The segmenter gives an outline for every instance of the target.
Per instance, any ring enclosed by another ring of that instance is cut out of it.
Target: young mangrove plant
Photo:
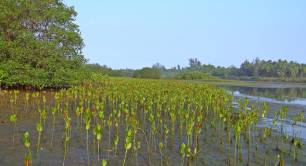
[[[68,111],[64,111],[64,120],[65,124],[64,133],[64,141],[63,139],[64,145],[64,153],[63,162],[63,166],[65,165],[65,162],[67,154],[68,144],[71,137],[71,131],[70,133],[71,127],[71,118],[69,116]]]
[[[25,166],[30,166],[32,161],[32,153],[30,147],[30,137],[29,132],[25,132],[23,135],[23,144],[26,149],[24,160],[25,164]]]
[[[11,123],[15,124],[14,125],[13,130],[13,135],[12,139],[13,141],[13,145],[15,145],[15,134],[16,130],[17,116],[16,114],[11,114],[13,115],[10,115],[9,119]]]
[[[90,165],[90,161],[89,148],[89,131],[91,127],[91,113],[89,109],[90,108],[87,108],[84,114],[84,120],[83,118],[84,122],[86,131],[86,141],[87,157],[87,162],[88,166]]]
[[[132,131],[131,129],[127,129],[126,131],[125,138],[125,145],[124,143],[125,152],[123,162],[123,164],[121,165],[125,166],[127,155],[128,151],[131,149],[132,145],[132,140],[133,138]]]
[[[41,121],[37,123],[36,128],[37,133],[38,132],[37,147],[37,151],[36,151],[38,156],[39,156],[40,146],[41,137],[43,130],[43,125]]]
[[[95,137],[96,135],[97,144],[97,148],[98,154],[97,155],[98,159],[98,163],[100,163],[100,144],[102,137],[102,129],[100,124],[96,124],[95,128],[94,129],[96,134]]]
[[[299,150],[301,150],[303,146],[303,145],[300,139],[299,139],[297,135],[299,133],[295,133],[295,129],[296,125],[299,125],[297,124],[303,122],[304,118],[304,111],[301,112],[300,112],[294,117],[293,130],[293,137],[290,142],[290,153],[293,145],[293,157],[294,161],[298,161],[298,156]]]
[[[183,142],[180,146],[180,151],[179,152],[181,156],[181,166],[184,166],[184,162],[186,157],[186,144],[184,143]]]

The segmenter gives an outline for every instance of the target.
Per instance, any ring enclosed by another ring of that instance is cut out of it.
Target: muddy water
[[[258,127],[267,127],[272,128],[276,131],[280,132],[282,130],[286,135],[291,136],[295,136],[302,139],[306,142],[306,122],[301,122],[295,123],[291,119],[299,112],[304,112],[306,118],[306,87],[301,85],[297,86],[294,86],[295,84],[290,85],[286,84],[287,85],[276,84],[270,83],[269,86],[253,86],[255,85],[249,86],[245,85],[243,86],[229,86],[219,85],[225,89],[231,94],[235,96],[236,100],[241,99],[248,98],[254,105],[258,102],[266,102],[270,104],[271,110],[267,118],[262,118],[259,123]],[[287,119],[283,121],[279,121],[273,126],[273,115],[275,111],[280,110],[284,106],[288,106],[289,110]],[[237,102],[234,102],[234,107],[237,107]]]
[[[21,92],[17,98],[16,103],[11,101],[13,95],[7,93],[0,96],[0,166],[17,166],[24,165],[24,159],[25,149],[22,144],[22,134],[28,130],[30,133],[30,138],[33,161],[33,165],[49,166],[63,165],[64,148],[63,144],[64,126],[64,121],[61,116],[56,116],[55,129],[53,133],[52,126],[53,122],[50,109],[54,104],[54,92],[40,92],[40,97],[31,97],[27,105],[24,99],[24,93]],[[227,135],[218,133],[220,126],[213,126],[206,124],[203,132],[203,136],[199,143],[201,148],[199,155],[192,165],[233,165],[234,155],[234,149],[233,136],[231,136],[231,142],[229,146],[227,143]],[[86,134],[84,128],[79,120],[72,113],[72,136],[68,144],[67,157],[64,164],[75,166],[87,165]],[[279,152],[275,150],[275,143],[273,138],[266,140],[264,144],[259,142],[255,137],[249,151],[251,155],[250,161],[251,165],[262,165],[266,163],[273,166],[278,160],[276,156]],[[100,159],[106,159],[109,165],[121,165],[124,157],[124,131],[120,131],[120,138],[119,145],[117,153],[109,143],[109,137],[112,143],[114,131],[112,128],[109,136],[108,129],[104,127],[100,153]],[[127,158],[127,165],[151,165],[160,165],[161,157],[158,149],[158,145],[150,148],[150,161],[148,155],[148,149],[146,141],[142,141],[140,149],[137,154],[132,152],[128,153]],[[163,165],[180,165],[181,159],[179,152],[179,147],[181,142],[187,138],[175,136],[169,136],[169,145],[163,153]],[[39,120],[39,114],[37,111],[38,107],[44,107],[42,95],[46,97],[47,101],[45,105],[48,111],[47,117],[42,135],[41,146],[37,151],[37,142],[38,134],[36,131],[36,125]],[[97,150],[93,140],[92,132],[89,133],[90,165],[102,165],[97,163]],[[292,157],[288,154],[284,156],[286,165],[306,165],[306,159],[304,148],[300,153],[298,162],[293,161]],[[9,122],[8,117],[13,112],[17,112],[18,119],[15,135],[15,144],[13,144],[13,124]],[[246,142],[242,141],[241,159],[240,165],[246,165],[246,160],[248,152]],[[283,148],[288,153],[290,146],[283,144]],[[143,139],[145,136],[139,133],[138,138]],[[53,144],[51,145],[52,132],[54,135]],[[260,124],[269,123],[268,119]],[[278,105],[271,106],[278,109]],[[120,130],[123,130],[123,125]]]

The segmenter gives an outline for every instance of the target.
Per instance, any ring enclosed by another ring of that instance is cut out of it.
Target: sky
[[[122,68],[141,68],[158,62],[168,67],[179,65],[186,66],[189,58],[198,58],[202,63],[222,66],[239,65],[246,59],[252,60],[258,58],[268,60],[286,59],[306,64],[306,0],[85,0],[63,0],[67,5],[74,6],[78,14],[76,22],[79,26],[85,45],[83,52],[90,63],[97,63],[117,69]]]

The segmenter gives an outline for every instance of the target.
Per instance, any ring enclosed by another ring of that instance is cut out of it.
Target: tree
[[[242,72],[241,71],[242,75],[247,76],[252,76],[254,72],[253,71],[253,67],[251,63],[247,60],[246,60],[241,64],[240,68]]]
[[[195,69],[196,69],[200,67],[201,67],[201,62],[196,58],[190,58],[189,60],[189,64],[190,68]]]
[[[84,45],[78,27],[74,22],[76,15],[74,8],[66,6],[61,0],[33,0],[29,1],[25,0],[1,0],[0,5],[0,72],[2,80],[0,80],[2,84],[9,84],[14,85],[19,84],[23,85],[52,86],[68,84],[71,80],[75,79],[73,73],[76,70],[86,61],[82,54],[82,49]]]
[[[139,69],[141,70],[136,70],[133,75],[134,78],[145,78],[156,79],[160,79],[161,75],[161,74],[160,70],[152,68],[144,67],[146,68]]]
[[[156,62],[158,63],[155,63],[153,66],[152,64],[152,68],[160,70],[166,70],[165,66],[160,64],[160,63]]]

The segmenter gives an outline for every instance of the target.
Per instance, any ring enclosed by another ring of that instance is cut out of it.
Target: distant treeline
[[[270,60],[266,61],[267,60],[261,60],[258,58],[251,62],[246,60],[241,64],[239,68],[234,66],[228,67],[217,67],[210,65],[201,64],[201,62],[196,59],[190,59],[189,62],[190,66],[186,69],[191,70],[200,71],[208,73],[212,75],[226,78],[235,76],[239,77],[243,76],[252,77],[269,77],[284,78],[288,77],[292,78],[301,77],[299,78],[306,77],[306,64],[301,64],[296,62],[283,60],[274,61]]]
[[[216,66],[208,64],[204,64],[194,57],[189,60],[189,66],[183,67],[179,65],[168,69],[164,66],[158,63],[154,64],[151,68],[147,67],[142,69],[136,70],[129,69],[113,70],[106,66],[101,66],[95,63],[95,66],[108,75],[113,76],[129,77],[146,78],[166,78],[189,79],[214,79],[217,77],[221,78],[246,79],[252,79],[273,80],[271,79],[280,80],[286,80],[305,79],[306,77],[306,64],[303,64],[291,61],[281,60],[276,61],[268,60],[261,60],[258,58],[252,61],[245,60],[239,67],[232,66],[228,67],[224,67]]]

